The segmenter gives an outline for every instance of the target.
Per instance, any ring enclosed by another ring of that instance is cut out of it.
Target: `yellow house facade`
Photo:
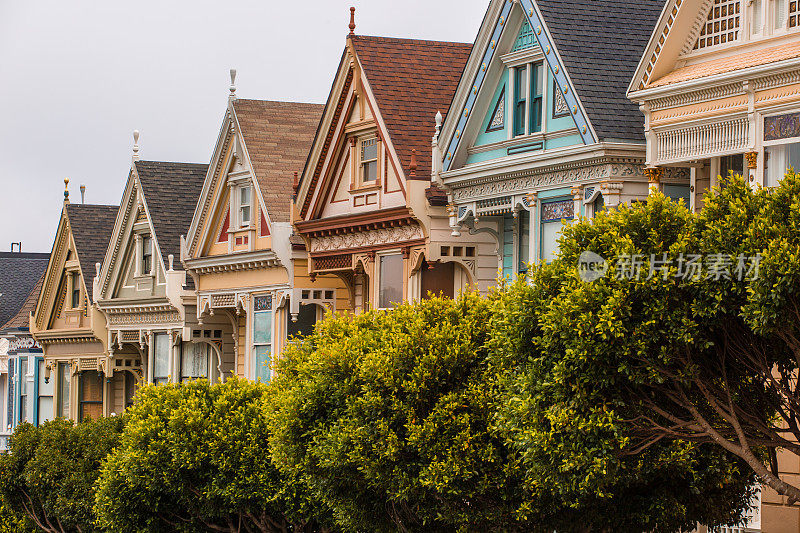
[[[97,266],[103,259],[117,212],[118,206],[75,204],[69,202],[68,191],[65,191],[65,201],[39,298],[30,319],[30,333],[41,346],[44,354],[45,377],[54,381],[53,417],[64,417],[79,421],[89,417],[96,418],[109,415],[115,402],[115,391],[118,387],[108,375],[109,365],[106,322],[104,316],[91,300],[91,281],[97,272]]]
[[[233,85],[217,142],[188,234],[182,243],[181,259],[196,288],[197,315],[200,323],[223,316],[232,339],[229,356],[235,362],[233,370],[238,376],[265,381],[271,377],[271,364],[292,336],[307,334],[326,311],[347,311],[350,298],[344,285],[334,276],[309,277],[304,243],[294,235],[289,221],[293,187],[297,174],[302,168],[323,108],[316,104],[238,99]]]

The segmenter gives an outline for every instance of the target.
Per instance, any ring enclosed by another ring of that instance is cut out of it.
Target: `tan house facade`
[[[345,311],[349,309],[349,295],[343,283],[334,276],[321,276],[315,279],[309,276],[303,242],[295,236],[289,220],[293,187],[298,172],[302,169],[322,111],[322,105],[314,104],[239,99],[235,94],[233,70],[231,93],[215,149],[187,235],[183,243],[181,259],[196,288],[196,306],[200,324],[224,319],[226,336],[234,342],[224,344],[225,358],[235,362],[233,370],[238,376],[265,381],[270,379],[273,363],[290,337],[307,332],[326,311]]]
[[[689,168],[691,184],[690,206],[694,209],[702,208],[704,194],[711,188],[721,184],[731,172],[746,176],[752,186],[776,186],[789,167],[800,168],[800,3],[793,0],[667,0],[628,90],[628,97],[639,105],[645,115],[646,159],[653,189],[665,189],[663,176],[675,167]],[[800,529],[800,510],[768,487],[762,487],[761,499],[754,514],[742,530],[775,533],[797,533]],[[800,460],[794,453],[778,453],[781,476],[800,477]]]
[[[119,413],[127,408],[137,387],[142,383],[173,383],[202,378],[216,383],[233,369],[233,359],[224,357],[224,343],[233,344],[222,332],[230,325],[222,319],[208,321],[202,325],[197,321],[193,285],[178,261],[181,235],[187,232],[208,165],[176,162],[140,161],[135,157],[102,267],[94,283],[94,300],[106,319],[109,363],[107,373],[115,385],[113,411]]]
[[[309,252],[309,271],[312,275],[335,274],[346,284],[354,312],[388,308],[399,302],[418,299],[431,292],[452,297],[464,288],[476,286],[486,289],[496,278],[495,245],[483,257],[481,243],[494,243],[490,235],[451,235],[445,192],[431,183],[432,162],[429,156],[432,143],[451,100],[471,48],[470,44],[358,36],[351,31],[297,193],[293,221]]]
[[[109,365],[106,322],[104,316],[91,301],[92,282],[105,253],[119,206],[77,204],[71,203],[65,190],[65,201],[49,262],[36,307],[30,318],[30,331],[34,339],[41,345],[44,356],[44,369],[46,377],[53,381],[53,404],[54,416],[79,420],[107,416],[112,412],[117,386],[109,376]]]
[[[800,167],[800,6],[792,0],[669,0],[666,4],[629,88],[628,97],[639,104],[644,114],[649,173],[656,186],[669,167],[685,167],[691,170],[692,207],[700,208],[703,192],[714,186],[731,171],[748,176],[752,185],[775,186],[790,166]]]

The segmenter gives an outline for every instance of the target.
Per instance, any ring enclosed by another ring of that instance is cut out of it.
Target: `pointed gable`
[[[261,192],[270,220],[274,222],[289,222],[294,172],[300,172],[305,164],[323,109],[323,105],[304,103],[238,99],[233,104],[235,114],[244,142],[246,151]]]
[[[16,314],[0,327],[0,331],[5,331],[13,329],[20,330],[27,330],[29,327],[29,317],[35,310],[38,299],[41,292],[45,274],[43,272]]]
[[[417,159],[416,177],[430,179],[430,160],[428,156],[435,127],[434,117],[438,111],[446,115],[472,47],[471,43],[464,43],[403,39],[354,35],[350,37],[392,143],[399,158],[402,169],[407,172],[411,162],[412,150],[416,149]]]
[[[170,253],[177,260],[180,256],[180,236],[187,234],[207,172],[208,164],[150,161],[136,161],[135,166],[158,245],[164,262]]]
[[[81,270],[86,291],[91,291],[91,281],[94,277],[96,272],[96,263],[102,263],[106,253],[114,226],[119,206],[79,204],[66,204],[66,211]]]
[[[644,140],[644,118],[637,105],[626,98],[627,88],[662,10],[664,0],[536,0],[554,42],[592,124],[600,140]]]

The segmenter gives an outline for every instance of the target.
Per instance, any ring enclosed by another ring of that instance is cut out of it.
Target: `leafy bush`
[[[97,531],[92,506],[94,498],[93,486],[98,476],[101,462],[118,443],[123,425],[122,417],[111,417],[95,421],[91,420],[75,425],[72,421],[61,419],[46,422],[38,427],[27,424],[18,427],[10,439],[9,453],[0,456],[0,494],[7,509],[15,515],[11,520],[19,523],[22,516],[42,530],[56,533]]]
[[[109,531],[122,532],[161,531],[278,531],[309,532],[318,530],[319,509],[309,503],[300,484],[281,474],[270,462],[268,418],[271,411],[269,386],[233,378],[221,384],[209,385],[204,379],[178,385],[145,386],[137,394],[136,404],[127,412],[128,421],[119,446],[105,461],[97,487],[95,507],[100,525]]]

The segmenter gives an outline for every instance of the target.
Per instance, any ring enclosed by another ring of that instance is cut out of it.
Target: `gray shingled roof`
[[[644,118],[637,105],[626,98],[628,86],[663,8],[664,0],[536,0],[591,123],[601,140],[628,140],[644,142]]]
[[[96,275],[96,263],[102,263],[107,250],[117,214],[118,206],[105,205],[75,204],[70,203],[66,205],[67,214],[87,292],[91,290],[91,281]]]
[[[47,267],[49,259],[49,253],[22,253],[0,252],[0,324],[4,324],[16,315],[39,280]]]
[[[135,164],[158,244],[163,257],[164,263],[168,267],[168,255],[173,254],[176,265],[180,266],[180,236],[188,233],[196,206],[201,192],[208,168],[208,164],[150,161],[137,161]],[[191,285],[191,279],[187,277],[187,284]]]

